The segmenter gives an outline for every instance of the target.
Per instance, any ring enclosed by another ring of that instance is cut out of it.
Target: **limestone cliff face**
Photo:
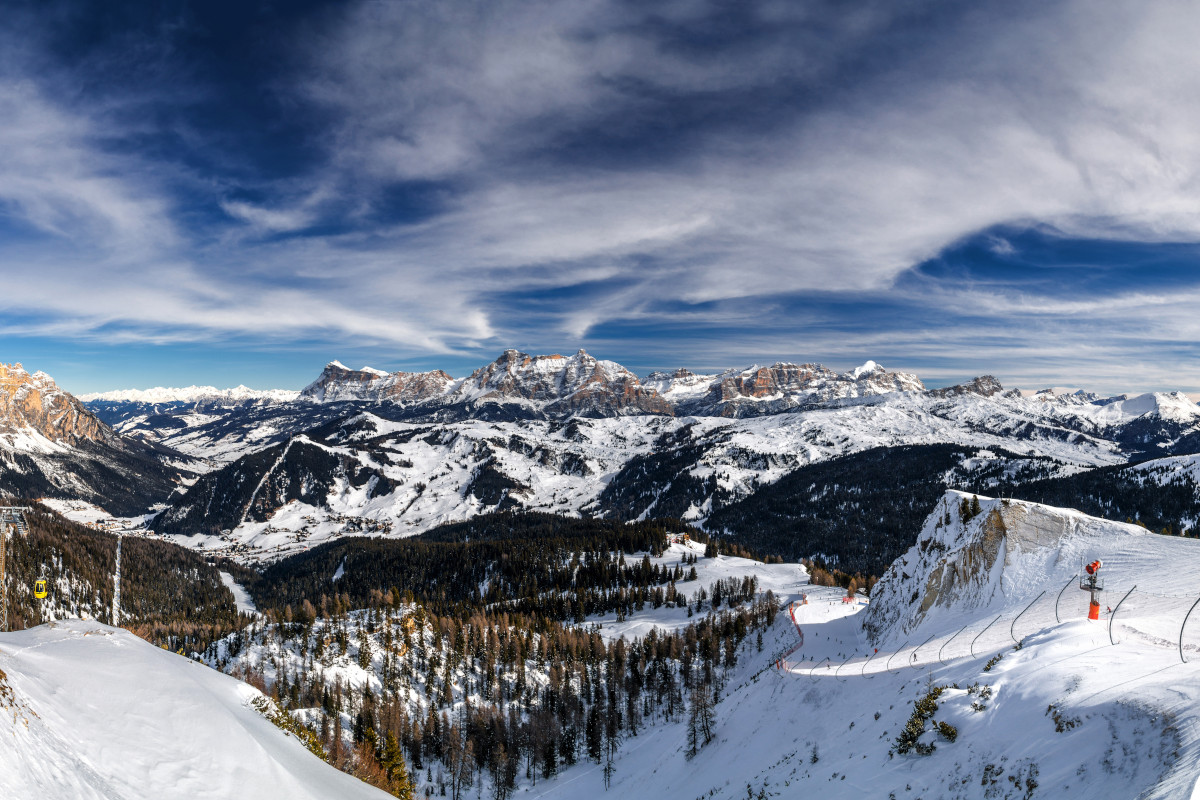
[[[1137,526],[1090,517],[1072,509],[1057,508],[1024,501],[990,499],[949,491],[930,516],[912,549],[896,560],[876,585],[864,624],[871,637],[902,635],[914,630],[928,617],[942,613],[956,615],[987,609],[998,611],[1019,608],[1048,589],[1059,590],[1086,560],[1124,548],[1138,549],[1137,541],[1152,534]]]
[[[925,388],[915,374],[888,371],[871,360],[861,367],[846,373],[838,373],[819,364],[778,362],[770,366],[753,366],[744,370],[731,370],[714,376],[698,376],[680,370],[672,375],[657,372],[648,378],[667,398],[675,401],[676,414],[717,415],[727,417],[739,417],[779,413],[795,409],[833,403],[850,398],[866,397],[897,392],[922,392]],[[703,393],[695,391],[701,377],[709,381]]]
[[[977,395],[983,397],[991,397],[1004,391],[1003,387],[995,377],[990,375],[984,375],[975,378],[968,382],[940,389],[929,390],[928,395],[941,398],[954,397],[969,394]]]
[[[714,385],[712,392],[718,402],[727,402],[741,398],[761,398],[794,393],[810,393],[827,382],[837,378],[837,373],[817,364],[805,364],[777,363],[768,367],[754,367],[740,374],[726,378]]]
[[[32,429],[52,442],[74,446],[84,441],[99,441],[114,438],[114,434],[74,397],[57,386],[51,377],[41,372],[30,374],[19,363],[15,364],[0,364],[0,431],[13,434]]]
[[[558,354],[533,356],[510,348],[493,362],[477,370],[465,380],[457,394],[463,399],[499,401],[524,400],[546,404],[547,412],[597,414],[604,416],[631,414],[672,414],[671,405],[652,388],[644,386],[634,374],[615,362],[596,359],[582,349],[569,358]]]
[[[371,369],[353,370],[336,361],[328,363],[319,378],[301,392],[300,398],[317,402],[334,402],[360,400],[373,401],[389,401],[402,404],[417,403],[442,396],[453,382],[451,376],[441,370],[413,373],[400,372],[390,373]]]

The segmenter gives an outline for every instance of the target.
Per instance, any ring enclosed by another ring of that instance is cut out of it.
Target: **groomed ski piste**
[[[841,589],[802,585],[780,596],[785,605],[760,651],[748,640],[716,706],[715,738],[688,760],[686,715],[624,740],[607,793],[599,765],[581,764],[519,793],[528,798],[741,798],[819,796],[827,798],[1200,798],[1200,613],[1186,616],[1200,594],[1200,541],[1159,536],[1135,526],[1095,519],[1074,511],[980,497],[978,512],[963,520],[959,508],[966,496],[950,492],[929,520],[915,546],[877,584],[869,605],[844,602]],[[1077,575],[1085,559],[1102,558],[1107,582],[1099,621],[1087,620],[1088,592],[1080,590]],[[932,694],[934,711],[922,719],[914,704]],[[903,753],[900,736],[909,724],[917,735]]]
[[[255,688],[174,653],[159,649],[128,632],[89,621],[71,620],[0,635],[0,796],[8,800],[87,800],[277,798],[322,800],[384,798],[390,796],[332,768],[308,751],[299,740],[278,728],[251,705],[261,694]]]

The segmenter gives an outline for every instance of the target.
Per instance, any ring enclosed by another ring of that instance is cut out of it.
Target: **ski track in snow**
[[[222,582],[232,593],[235,600],[237,611],[240,613],[257,615],[258,611],[250,595],[241,584],[237,582],[231,574],[222,570],[219,574]]]
[[[906,629],[895,627],[916,617],[891,614],[892,626],[881,640],[872,643],[861,624],[869,607],[842,602],[842,590],[798,584],[778,593],[784,601],[808,594],[808,604],[795,607],[805,637],[787,672],[775,667],[776,656],[797,644],[796,630],[784,610],[767,634],[761,653],[747,640],[718,705],[716,738],[690,761],[685,758],[686,722],[660,722],[622,745],[609,791],[592,764],[581,764],[531,788],[529,796],[552,798],[652,797],[743,798],[765,790],[768,796],[874,797],[1021,798],[1035,782],[1033,797],[1165,800],[1200,796],[1200,624],[1184,636],[1191,662],[1182,663],[1175,645],[1152,633],[1164,614],[1176,632],[1188,606],[1174,601],[1200,592],[1193,579],[1200,566],[1200,542],[1157,536],[1136,527],[1094,519],[1070,510],[1036,507],[1039,513],[1062,524],[1062,538],[1037,543],[1018,534],[1010,544],[1001,570],[947,607],[938,605]],[[1080,551],[1103,558],[1109,579],[1126,588],[1145,576],[1154,576],[1154,592],[1138,609],[1120,610],[1113,626],[1117,645],[1110,644],[1107,617],[1093,623],[1086,619],[1086,594],[1072,588],[1058,608],[1064,621],[1055,622],[1053,593],[1019,616],[1045,587],[1058,591],[1077,570]],[[933,719],[958,728],[954,743],[929,730],[920,740],[936,745],[931,756],[894,753],[897,737],[929,685],[946,685]],[[651,624],[670,626],[679,621],[649,608],[620,624],[604,621],[602,635],[643,634]],[[873,608],[923,588],[927,573],[911,572],[872,599]],[[975,684],[988,684],[993,695],[983,701],[966,690]],[[1024,645],[1015,650],[1009,626],[1015,619],[1014,634]],[[1044,532],[1046,519],[1034,518],[1029,524]],[[997,502],[983,498],[984,515]],[[1055,712],[1066,724],[1056,731]],[[949,531],[947,541],[964,533]]]

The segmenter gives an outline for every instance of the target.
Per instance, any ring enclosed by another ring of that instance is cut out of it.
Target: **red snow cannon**
[[[1088,620],[1098,620],[1100,608],[1098,593],[1104,586],[1099,578],[1099,572],[1103,563],[1098,559],[1084,566],[1087,576],[1081,588],[1090,591],[1090,600],[1088,616]]]

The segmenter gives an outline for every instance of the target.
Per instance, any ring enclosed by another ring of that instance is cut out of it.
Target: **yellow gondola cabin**
[[[46,578],[36,579],[34,585],[34,594],[37,599],[42,599],[48,596],[48,584]]]

